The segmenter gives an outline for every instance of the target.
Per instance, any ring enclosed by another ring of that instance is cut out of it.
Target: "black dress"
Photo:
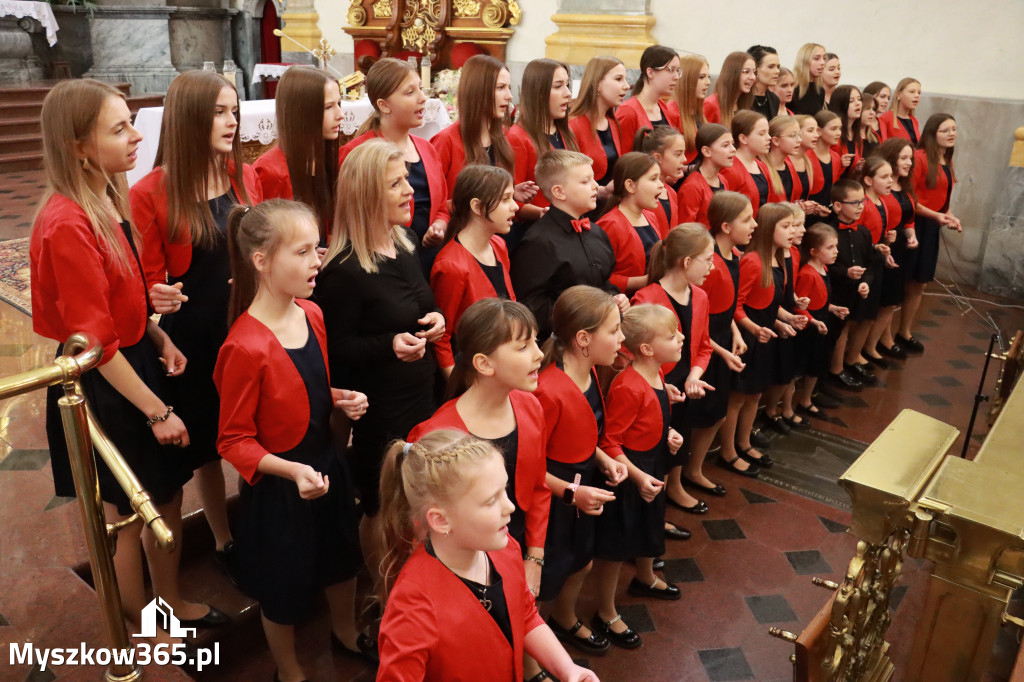
[[[294,624],[306,618],[316,603],[315,596],[323,589],[355,577],[362,564],[358,534],[358,519],[348,469],[333,444],[330,420],[333,404],[322,352],[314,332],[307,319],[308,339],[301,348],[285,348],[303,381],[310,410],[309,425],[300,443],[288,451],[274,454],[283,459],[308,465],[329,479],[328,493],[313,500],[302,499],[294,481],[277,476],[263,475],[254,485],[242,484],[236,546],[231,558],[233,571],[243,592],[259,602],[264,615],[274,623]]]
[[[182,456],[182,449],[177,446],[163,446],[156,440],[144,414],[107,382],[99,370],[95,369],[81,375],[82,391],[98,423],[120,452],[156,505],[168,504],[192,476],[192,467]],[[76,497],[70,460],[58,402],[65,394],[61,384],[47,387],[45,425],[51,460],[55,495],[67,497]],[[133,345],[121,345],[117,349],[146,386],[170,405],[166,389],[166,372],[159,360],[159,354],[149,335],[144,332],[142,338]],[[116,505],[119,514],[126,515],[133,513],[129,500],[100,456],[95,453],[96,471],[102,500]],[[129,223],[124,221],[121,226],[141,273],[142,268]],[[148,299],[144,282],[140,279],[139,295]],[[59,344],[56,355],[63,354],[63,344]]]
[[[918,214],[915,218],[916,233],[919,244],[918,248],[910,251],[911,256],[908,260],[906,276],[908,280],[920,283],[928,283],[934,279],[940,247],[942,227],[938,221]],[[947,182],[947,191],[941,212],[947,210],[953,186],[953,179],[948,165],[942,164],[938,167],[945,174]]]
[[[824,89],[812,82],[804,92],[798,88],[794,93],[794,97],[788,106],[789,110],[798,115],[800,114],[813,115],[826,108],[825,103],[825,94]]]
[[[776,350],[775,360],[772,366],[772,385],[776,386],[789,384],[797,374],[797,363],[795,345],[795,337],[784,338],[780,337],[773,342]],[[796,308],[795,301],[793,262],[791,257],[786,257],[784,263],[785,287],[780,307],[793,314]]]
[[[619,157],[619,153],[614,143],[614,139],[612,130],[610,127],[604,130],[598,130],[597,133],[607,159],[607,168],[604,176],[597,181],[599,185],[603,186],[612,180],[614,166]]]
[[[594,554],[595,532],[595,517],[581,512],[575,507],[567,505],[558,496],[552,495],[545,546],[545,562],[542,568],[541,586],[537,601],[548,601],[557,597],[567,579],[587,566]],[[572,482],[576,475],[580,475],[580,486],[598,486],[600,474],[597,464],[596,451],[587,460],[575,463],[561,462],[548,458],[546,462],[547,472],[562,480]],[[591,384],[584,393],[597,422],[599,437],[604,428],[604,412],[597,378],[591,372]]]
[[[603,513],[596,518],[595,556],[606,561],[625,561],[639,557],[656,557],[665,553],[665,539],[666,493],[660,493],[649,503],[641,497],[638,487],[629,480],[613,488],[601,485],[615,494],[616,499],[604,505]],[[666,389],[653,389],[657,397],[662,416],[662,432],[658,443],[647,451],[637,451],[622,447],[623,452],[632,464],[645,473],[661,481],[668,471],[669,455],[667,440],[669,425],[669,404]]]
[[[690,301],[684,305],[665,291],[679,322],[684,337],[680,360],[665,378],[666,383],[673,385],[681,391],[685,392],[685,382],[690,370],[692,327],[692,290],[690,294]],[[672,412],[670,422],[671,426],[684,436],[684,441],[689,442],[689,430],[688,407],[685,401],[676,406]]]
[[[799,376],[803,376],[820,378],[828,372],[833,348],[832,335],[828,334],[821,334],[814,325],[808,324],[803,330],[799,331],[795,338],[796,352]],[[807,309],[813,318],[824,323],[829,324],[829,300],[831,296],[831,285],[829,276],[826,269],[825,274],[817,273],[822,277],[828,296],[825,303],[820,309]]]
[[[206,248],[193,243],[189,268],[182,276],[169,278],[169,284],[183,283],[182,293],[190,297],[176,313],[161,315],[160,326],[188,360],[184,373],[167,381],[171,403],[188,429],[190,445],[182,451],[194,469],[220,459],[216,446],[219,410],[219,396],[213,380],[213,373],[219,351],[227,336],[227,313],[231,273],[226,236],[227,216],[237,203],[233,190],[208,202],[217,228],[214,245]]]
[[[752,102],[749,108],[753,111],[760,113],[769,121],[779,115],[780,101],[777,94],[767,89],[764,95],[752,95]]]
[[[423,358],[410,362],[399,360],[393,349],[393,338],[401,332],[413,333],[424,330],[417,321],[436,309],[432,293],[423,275],[417,255],[399,249],[395,258],[380,258],[377,273],[365,273],[350,249],[344,250],[324,267],[318,278],[315,297],[324,314],[332,382],[335,387],[345,387],[367,394],[370,406],[365,415],[353,424],[354,474],[364,512],[371,516],[377,513],[380,466],[387,443],[397,438],[404,438],[413,427],[431,416],[435,406],[434,384],[436,363],[432,346],[428,344]]]
[[[768,199],[770,192],[769,180],[764,173],[759,172],[756,174],[750,174],[757,188],[759,197],[759,206],[762,206],[768,203]]]
[[[508,480],[506,492],[510,500],[515,504],[516,496],[515,478],[516,474],[518,450],[518,425],[513,431],[503,437],[481,440],[489,440],[502,455]],[[525,536],[525,514],[519,505],[517,505],[508,524],[508,534],[519,543],[520,547],[526,547]]]
[[[806,164],[809,163],[805,161],[805,171],[797,171],[797,175],[802,187],[801,193],[797,199],[803,201],[809,199],[810,193],[810,182]]]
[[[775,360],[776,351],[774,347],[777,338],[763,343],[743,328],[743,335],[748,348],[743,357],[746,367],[739,375],[735,390],[748,395],[761,393],[773,384],[772,366]],[[759,326],[773,329],[778,309],[783,299],[785,283],[783,268],[775,265],[772,269],[774,288],[772,301],[762,310],[743,305],[748,318]]]
[[[713,426],[726,415],[729,397],[737,378],[737,374],[729,368],[724,359],[717,352],[712,352],[707,369],[701,378],[716,389],[712,391],[707,391],[704,398],[693,400],[688,399],[675,407],[686,406],[686,419],[691,428],[708,428]],[[709,336],[711,340],[728,350],[732,349],[732,324],[736,303],[735,292],[739,291],[739,258],[734,256],[731,260],[722,259],[725,263],[733,283],[734,291],[733,301],[730,307],[722,312],[709,314]],[[717,243],[714,248],[716,253],[721,256]]]
[[[408,164],[408,181],[414,192],[413,198],[414,208],[410,228],[415,236],[416,247],[425,276],[428,278],[435,258],[440,249],[440,245],[427,248],[422,245],[423,238],[430,226],[431,203],[429,182],[422,158],[417,162]]]
[[[900,190],[894,190],[890,193],[900,206],[900,217],[896,231],[897,236],[895,241],[889,245],[894,259],[899,267],[894,271],[899,277],[901,284],[897,297],[892,291],[883,291],[881,306],[899,305],[902,303],[905,291],[904,286],[907,278],[906,272],[916,249],[907,249],[907,240],[906,229],[915,227],[915,212],[913,202],[909,195],[905,192]],[[887,293],[894,294],[887,297]]]

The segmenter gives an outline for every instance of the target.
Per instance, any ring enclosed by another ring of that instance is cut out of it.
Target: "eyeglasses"
[[[847,205],[857,206],[861,206],[865,203],[865,199],[861,198],[863,199],[852,201],[839,201],[839,203]]]
[[[709,267],[709,268],[713,268],[714,262],[714,257],[713,255],[708,258],[700,258],[694,259],[699,262],[703,263]]]
[[[654,67],[654,71],[664,71],[666,70],[675,75],[681,75],[682,71],[681,68],[677,67],[661,66],[663,67]]]

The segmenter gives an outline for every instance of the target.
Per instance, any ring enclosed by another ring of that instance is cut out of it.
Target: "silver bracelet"
[[[173,406],[168,405],[165,413],[161,416],[156,416],[150,417],[147,421],[147,427],[152,427],[155,423],[160,422],[165,422],[169,417],[173,411]]]

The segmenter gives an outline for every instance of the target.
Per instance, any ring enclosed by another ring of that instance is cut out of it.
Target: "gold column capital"
[[[1012,167],[1024,167],[1024,127],[1018,127],[1015,132],[1015,140],[1012,151],[1009,165]]]
[[[319,14],[314,11],[307,12],[283,13],[280,18],[284,21],[284,31],[291,37],[308,49],[312,50],[318,47],[322,33],[318,25]],[[289,51],[283,45],[281,51]]]
[[[645,49],[656,42],[650,31],[655,23],[655,17],[650,15],[574,14],[554,14],[551,19],[560,29],[546,38],[546,57],[573,64],[584,64],[594,56],[613,55],[621,59],[627,68],[638,68],[641,55]]]

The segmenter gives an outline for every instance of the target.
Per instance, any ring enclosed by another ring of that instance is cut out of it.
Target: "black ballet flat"
[[[666,527],[664,531],[666,539],[675,540],[679,540],[681,541],[690,539],[692,537],[692,533],[687,529],[679,527],[674,524],[671,524],[672,528]],[[654,570],[660,570],[656,566]]]
[[[875,386],[878,382],[878,378],[870,370],[870,364],[866,363],[859,363],[844,365],[845,370],[852,373],[863,385],[870,386]]]
[[[864,384],[859,378],[849,371],[845,369],[837,374],[829,373],[828,378],[832,385],[845,390],[855,392],[863,390]]]
[[[783,416],[783,419],[790,428],[794,430],[800,430],[808,428],[810,426],[810,422],[806,419],[796,420],[796,415],[789,417]]]
[[[334,652],[358,659],[375,667],[379,666],[379,654],[377,642],[366,634],[360,633],[357,637],[356,644],[359,650],[351,650],[331,631],[331,647]]]
[[[591,627],[594,632],[599,632],[613,644],[621,648],[628,649],[634,649],[642,646],[642,640],[640,636],[636,631],[628,627],[624,632],[615,632],[611,627],[614,623],[622,620],[620,614],[610,621],[605,622],[596,612],[591,621]]]
[[[750,451],[755,448],[754,446],[744,449],[737,443],[735,447],[740,458],[752,465],[763,468],[770,468],[773,464],[772,458],[767,453],[762,453],[760,458],[756,458],[750,455]]]
[[[224,626],[232,622],[229,616],[213,606],[209,606],[209,612],[201,618],[193,619],[179,619],[180,625],[187,628],[215,628]]]
[[[579,620],[569,629],[562,627],[553,617],[549,617],[547,623],[558,639],[564,643],[570,644],[581,651],[593,655],[602,656],[606,654],[611,646],[607,638],[595,631],[586,639],[575,634],[583,627],[583,623]]]
[[[663,557],[655,557],[652,562],[652,570],[659,571],[663,570],[665,566],[665,561]]]
[[[762,449],[770,448],[771,442],[759,429],[755,429],[751,432],[750,439],[752,446]]]
[[[717,461],[718,466],[739,475],[751,478],[758,478],[760,471],[759,466],[753,465],[744,470],[737,469],[734,465],[737,459],[730,460],[726,460],[721,456]]]
[[[792,430],[781,415],[764,415],[769,427],[771,428],[781,435],[789,435]]]
[[[922,343],[913,336],[907,337],[897,334],[894,338],[895,342],[907,353],[920,354],[924,352],[924,347]]]
[[[865,353],[864,356],[868,361],[869,363],[874,365],[882,369],[888,369],[891,367],[891,363],[883,357],[877,357],[877,358]]]
[[[681,476],[681,481],[683,485],[698,489],[712,495],[719,497],[723,497],[727,494],[727,490],[723,486],[715,484],[715,486],[711,487],[698,483],[685,476]],[[685,510],[690,511],[670,498],[669,500],[673,505]],[[696,513],[704,513],[702,512],[693,512]]]
[[[876,344],[876,352],[885,357],[897,360],[903,360],[907,359],[907,351],[898,343],[894,342],[893,346],[887,347],[880,343]]]
[[[634,597],[649,598],[654,598],[664,600],[677,600],[681,598],[681,592],[677,586],[666,583],[666,588],[657,588],[652,585],[645,585],[634,577],[628,587],[628,593]],[[657,578],[654,584],[657,585]]]

